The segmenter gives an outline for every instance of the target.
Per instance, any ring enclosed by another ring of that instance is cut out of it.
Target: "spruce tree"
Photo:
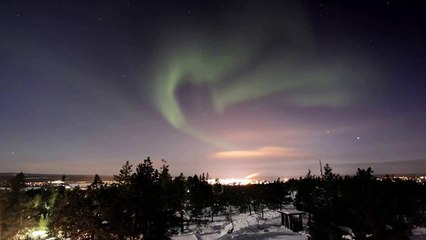
[[[118,183],[122,185],[126,185],[130,183],[132,174],[132,166],[134,166],[130,164],[129,161],[126,161],[120,170],[120,172],[118,175],[114,175],[114,180],[118,182]]]

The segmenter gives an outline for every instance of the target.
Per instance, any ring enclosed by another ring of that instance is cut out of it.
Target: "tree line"
[[[390,178],[379,181],[374,177],[371,168],[358,170],[354,176],[341,176],[334,173],[328,163],[324,168],[324,176],[314,176],[310,172],[303,178],[291,180],[285,183],[279,179],[268,184],[234,185],[221,185],[218,180],[213,184],[208,184],[209,174],[203,174],[186,177],[182,174],[176,177],[171,176],[169,168],[165,160],[160,168],[155,168],[149,157],[134,167],[127,160],[114,178],[116,183],[107,185],[97,174],[86,190],[78,188],[66,189],[62,186],[24,191],[25,185],[25,175],[20,173],[10,180],[9,189],[0,191],[0,239],[16,239],[33,230],[47,230],[51,235],[63,238],[82,239],[169,239],[174,234],[185,231],[190,223],[201,225],[208,221],[213,221],[215,216],[225,214],[231,222],[233,213],[257,213],[262,217],[265,209],[277,210],[290,203],[306,213],[307,230],[314,239],[342,239],[343,234],[351,234],[358,239],[406,239],[414,226],[425,223],[426,189],[425,185],[410,181],[396,181]],[[290,196],[290,192],[296,193],[294,200]]]
[[[73,189],[67,189],[60,187],[37,189],[24,191],[25,185],[25,175],[21,173],[17,174],[10,182],[8,191],[1,191],[0,239],[13,239],[35,230],[44,230],[49,231],[51,235],[62,238],[81,239],[170,239],[171,235],[185,231],[187,225],[192,224],[201,225],[207,221],[211,221],[219,214],[232,214],[231,206],[241,212],[246,212],[251,214],[255,212],[262,213],[266,208],[273,209],[281,208],[284,203],[288,202],[286,189],[283,182],[277,181],[270,184],[258,184],[247,186],[229,186],[221,185],[217,180],[215,184],[208,184],[208,174],[203,174],[186,177],[182,174],[173,178],[165,161],[161,167],[156,169],[149,157],[134,168],[128,161],[124,163],[118,174],[114,176],[115,184],[106,185],[99,176],[95,175],[93,182],[84,190],[77,187]]]
[[[327,164],[324,168],[324,176],[315,176],[309,171],[305,177],[297,180],[293,180],[287,183],[297,190],[294,205],[299,209],[307,212],[309,232],[314,239],[342,239],[342,235],[346,235],[352,239],[408,239],[414,226],[425,225],[426,209],[426,187],[424,183],[418,183],[414,181],[404,181],[387,176],[381,180],[374,177],[372,168],[358,169],[354,176],[343,176],[333,173],[332,168]]]

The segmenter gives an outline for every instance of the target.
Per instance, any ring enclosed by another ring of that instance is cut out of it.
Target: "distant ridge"
[[[24,173],[27,179],[31,179],[33,181],[47,181],[60,180],[62,177],[64,175],[66,176],[66,180],[71,181],[92,181],[94,178],[95,174],[91,175],[83,174],[79,175],[79,174],[54,174],[32,173]],[[14,177],[17,173],[8,172],[6,173],[0,173],[0,181],[5,181],[10,179]],[[109,181],[113,179],[113,175],[100,175],[101,179],[105,181]]]
[[[413,176],[426,175],[426,158],[421,158],[419,159],[407,160],[385,161],[380,162],[342,163],[331,162],[330,165],[332,167],[333,171],[342,175],[354,175],[358,168],[364,169],[371,167],[374,171],[375,176],[393,175],[398,176],[402,175],[409,176]],[[54,174],[32,173],[24,173],[27,178],[33,181],[47,181],[60,180],[64,174]],[[65,174],[67,181],[82,181],[91,182],[94,178],[95,173],[93,174]],[[0,182],[9,180],[18,173],[7,172],[5,173],[0,173]],[[265,180],[272,181],[278,179],[278,177],[283,178],[283,176],[277,176],[268,175],[264,176],[257,176],[258,180]],[[316,163],[311,166],[306,166],[306,171],[299,175],[291,175],[285,177],[287,178],[297,178],[305,176],[309,168],[312,169],[317,166]],[[113,180],[113,175],[100,175],[101,179],[105,181],[109,181]],[[324,163],[328,163],[325,160]]]
[[[356,172],[357,168],[366,168],[370,167],[374,170],[374,174],[377,175],[381,174],[382,175],[388,174],[391,175],[399,175],[403,174],[408,175],[426,175],[426,158],[421,158],[423,159],[405,160],[390,161],[378,162],[374,162],[352,163],[339,163],[331,164],[331,167],[336,170],[345,169],[345,171],[340,172],[347,172],[347,168],[354,173]]]

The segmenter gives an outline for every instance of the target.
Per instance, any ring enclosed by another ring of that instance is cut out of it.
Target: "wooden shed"
[[[279,211],[279,212],[281,215],[281,224],[291,230],[295,232],[302,231],[303,229],[303,224],[302,217],[305,213],[306,212],[295,210],[287,210],[283,211]]]

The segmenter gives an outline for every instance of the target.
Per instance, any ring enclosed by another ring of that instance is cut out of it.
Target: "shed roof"
[[[285,210],[281,211],[277,211],[280,212],[281,214],[290,215],[296,215],[305,214],[305,212],[304,211],[294,210]]]

